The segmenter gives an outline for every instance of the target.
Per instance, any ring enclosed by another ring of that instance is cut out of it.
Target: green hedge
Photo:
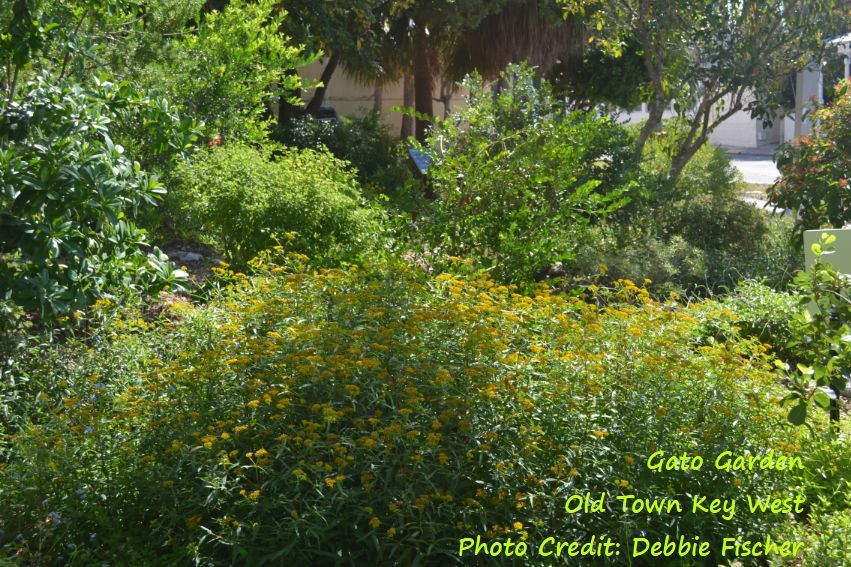
[[[291,240],[290,248],[312,255],[340,254],[353,257],[374,247],[381,239],[380,213],[367,205],[359,190],[359,185],[345,163],[324,152],[271,146],[260,148],[235,143],[206,150],[177,167],[173,175],[168,203],[175,227],[182,233],[201,240],[206,240],[233,260],[244,263],[261,250],[287,238]]]

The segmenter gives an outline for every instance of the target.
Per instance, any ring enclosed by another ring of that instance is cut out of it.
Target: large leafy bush
[[[47,1],[15,0],[0,3],[0,84],[10,93],[37,73],[49,72],[60,77],[86,83],[94,70],[139,85],[146,93],[166,97],[182,111],[207,124],[211,131],[230,139],[263,139],[270,120],[270,110],[281,94],[298,88],[302,83],[294,70],[310,61],[296,45],[281,31],[287,14],[275,0],[208,2],[201,0],[123,0]]]
[[[836,236],[822,233],[821,243],[812,244],[812,251],[816,257],[815,263],[806,271],[799,272],[793,281],[800,297],[800,310],[789,318],[792,336],[788,346],[800,362],[796,367],[787,366],[791,393],[788,401],[797,402],[788,417],[793,423],[802,424],[807,418],[808,407],[814,403],[822,408],[832,410],[834,421],[840,421],[838,395],[846,387],[847,369],[851,363],[851,300],[847,291],[851,278],[835,269],[827,260],[834,251],[832,245],[836,240]]]
[[[226,139],[261,139],[265,137],[268,103],[276,101],[281,93],[297,88],[300,84],[299,76],[286,72],[308,63],[298,46],[293,46],[280,30],[286,12],[280,9],[275,0],[263,0],[252,2],[245,0],[231,0],[222,10],[205,13],[195,33],[185,33],[174,47],[177,54],[174,59],[166,58],[160,71],[153,76],[163,80],[169,96],[184,106],[189,113],[203,119],[212,130],[216,130]]]
[[[164,190],[115,140],[124,131],[115,124],[132,124],[152,157],[182,152],[198,133],[191,122],[183,121],[165,104],[147,99],[127,85],[99,81],[89,86],[66,84],[43,77],[27,86],[22,97],[0,105],[0,284],[9,291],[12,300],[29,309],[38,309],[43,316],[63,314],[83,307],[107,291],[131,287],[144,290],[155,290],[174,280],[174,270],[160,252],[145,253],[145,232],[137,228],[132,218],[140,205],[154,202]]]
[[[814,126],[812,133],[782,147],[776,158],[782,177],[772,188],[770,198],[777,205],[797,212],[796,225],[801,230],[818,228],[825,225],[841,228],[851,220],[851,185],[851,93],[851,79],[845,79],[836,86],[836,96],[832,104],[818,109],[811,116]]]
[[[378,212],[364,201],[353,173],[341,162],[326,152],[269,146],[261,148],[238,144],[230,144],[198,153],[193,159],[178,166],[173,176],[173,187],[169,201],[176,228],[188,236],[208,241],[234,260],[244,262],[288,233],[296,233],[292,248],[311,255],[326,255],[339,252],[352,257],[372,248],[380,241],[381,224]]]
[[[631,139],[626,130],[612,121],[584,113],[563,113],[555,103],[546,84],[537,84],[529,68],[509,67],[503,75],[499,92],[493,93],[475,76],[463,85],[469,92],[468,107],[433,127],[425,151],[432,159],[427,178],[437,197],[425,227],[433,247],[452,255],[474,257],[501,279],[514,282],[531,281],[539,271],[571,256],[571,242],[590,222],[602,218],[623,205],[632,155]]]
[[[773,374],[760,346],[743,340],[703,340],[700,325],[715,307],[681,310],[652,302],[643,291],[625,281],[606,308],[540,290],[536,297],[521,296],[483,275],[430,275],[400,264],[318,271],[295,257],[282,263],[266,259],[254,278],[231,274],[236,286],[207,308],[172,301],[159,327],[103,304],[94,316],[106,320],[85,349],[42,354],[30,370],[48,380],[38,405],[53,410],[22,416],[16,435],[4,438],[0,447],[0,550],[37,564],[63,556],[75,562],[184,563],[400,563],[457,561],[458,538],[474,533],[539,541],[553,532],[568,540],[600,532],[622,537],[685,533],[715,542],[734,533],[743,539],[775,531],[787,518],[738,511],[730,522],[710,514],[564,513],[565,498],[586,491],[686,498],[693,493],[728,499],[756,493],[788,495],[789,475],[724,473],[708,466],[695,475],[683,470],[657,475],[644,465],[652,451],[699,454],[710,459],[723,450],[797,452],[806,440],[784,426]]]

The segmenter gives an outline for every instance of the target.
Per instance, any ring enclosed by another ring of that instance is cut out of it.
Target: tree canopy
[[[565,5],[566,13],[585,17],[592,31],[592,39],[613,54],[620,54],[628,41],[633,38],[638,42],[649,80],[647,97],[649,116],[638,139],[639,152],[653,131],[659,128],[664,111],[673,103],[679,118],[685,125],[672,159],[671,176],[676,178],[689,160],[719,124],[742,109],[754,117],[772,120],[779,103],[780,84],[789,74],[804,67],[824,48],[824,29],[835,24],[835,19],[847,15],[842,3],[835,0],[743,0],[732,2],[716,2],[712,0],[558,0]]]

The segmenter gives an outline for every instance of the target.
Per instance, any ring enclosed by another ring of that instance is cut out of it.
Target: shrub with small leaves
[[[542,269],[572,257],[572,242],[594,221],[605,217],[625,204],[624,194],[630,186],[629,168],[634,154],[629,133],[612,120],[581,112],[567,113],[559,109],[546,83],[538,85],[529,68],[511,65],[502,76],[503,89],[494,94],[474,75],[463,84],[469,93],[468,106],[433,127],[424,150],[432,159],[427,178],[437,197],[422,228],[432,247],[451,255],[473,257],[502,281],[531,282]]]
[[[529,297],[461,264],[437,276],[396,261],[323,270],[299,255],[282,256],[276,251],[251,262],[255,275],[228,274],[232,287],[206,307],[173,300],[159,323],[142,320],[135,312],[98,306],[105,323],[66,362],[56,357],[48,370],[34,360],[32,373],[48,382],[40,402],[52,411],[22,416],[20,432],[0,442],[0,552],[33,563],[50,563],[72,543],[74,561],[88,565],[130,556],[136,564],[290,563],[305,566],[340,561],[350,564],[466,563],[458,554],[458,539],[479,532],[486,541],[526,539],[532,546],[550,535],[579,540],[591,533],[623,538],[692,533],[719,550],[721,537],[771,534],[791,520],[785,515],[750,513],[743,505],[729,521],[712,514],[564,512],[567,497],[585,493],[680,499],[686,507],[692,494],[743,500],[746,495],[790,494],[790,477],[783,471],[722,471],[709,464],[723,451],[798,455],[808,443],[804,432],[787,425],[777,403],[782,395],[762,345],[736,337],[708,342],[699,333],[700,321],[719,309],[713,305],[676,308],[652,301],[645,290],[626,280],[601,297],[567,297],[539,285]],[[646,459],[657,451],[702,456],[707,462],[701,471],[652,472]],[[610,558],[610,563],[628,564],[623,556]]]
[[[192,160],[179,165],[173,175],[168,202],[176,229],[191,237],[208,241],[233,260],[243,263],[290,232],[289,246],[294,250],[316,256],[335,255],[354,257],[380,245],[381,221],[379,212],[365,203],[354,175],[343,162],[322,151],[296,149],[270,145],[260,148],[239,144],[227,144],[197,153]]]

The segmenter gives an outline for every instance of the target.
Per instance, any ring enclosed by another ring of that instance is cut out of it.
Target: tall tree
[[[726,2],[706,0],[558,0],[566,6],[567,14],[584,15],[598,44],[613,53],[619,53],[629,37],[638,42],[648,77],[648,118],[638,137],[638,152],[661,122],[664,110],[674,103],[683,133],[675,145],[670,175],[674,180],[716,127],[737,112],[745,110],[755,117],[772,119],[777,108],[780,82],[791,73],[807,65],[823,48],[822,32],[836,18],[849,17],[840,0],[737,0]]]

